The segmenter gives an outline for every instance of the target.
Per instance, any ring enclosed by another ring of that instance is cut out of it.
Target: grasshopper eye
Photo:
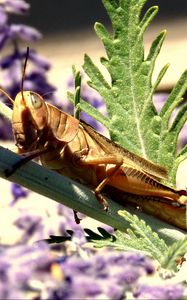
[[[34,94],[31,93],[30,96],[31,102],[34,108],[38,109],[39,108],[42,106],[42,101],[40,97],[38,95]]]

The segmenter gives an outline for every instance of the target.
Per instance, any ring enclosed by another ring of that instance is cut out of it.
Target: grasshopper
[[[5,91],[1,90],[10,99],[13,104],[12,126],[17,148],[17,152],[25,157],[22,161],[28,161],[39,155],[42,165],[63,175],[87,185],[93,189],[97,198],[106,211],[108,208],[108,203],[101,193],[105,186],[111,186],[121,191],[142,196],[158,197],[171,203],[176,203],[183,204],[187,203],[187,192],[184,190],[177,190],[160,182],[168,177],[166,169],[147,160],[123,148],[97,132],[89,125],[60,110],[56,107],[46,102],[39,94],[29,91],[23,91],[23,86],[24,76],[23,74],[21,91],[17,95],[14,101]]]
[[[33,159],[33,157],[40,156],[42,165],[80,182],[90,186],[94,189],[96,196],[106,209],[107,205],[101,194],[101,191],[105,185],[110,185],[122,191],[138,195],[160,197],[183,204],[187,202],[187,194],[185,190],[176,190],[161,183],[161,180],[167,178],[167,173],[165,169],[123,148],[97,132],[89,125],[58,109],[57,107],[45,102],[43,98],[38,94],[30,91],[25,91],[17,94],[13,107],[12,126],[19,154],[23,154],[27,153],[28,158]]]

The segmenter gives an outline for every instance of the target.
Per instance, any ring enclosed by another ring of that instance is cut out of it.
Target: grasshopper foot
[[[95,195],[100,204],[103,206],[104,211],[108,211],[108,203],[106,199],[102,196],[100,192],[96,191],[95,190]]]

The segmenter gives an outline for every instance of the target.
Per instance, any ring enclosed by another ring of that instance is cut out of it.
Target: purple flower
[[[2,50],[6,43],[9,41],[9,42],[16,41],[18,38],[24,41],[34,42],[35,41],[41,38],[41,35],[38,30],[29,26],[24,25],[20,24],[15,24],[11,25],[5,25],[2,32],[0,32],[0,50]]]
[[[2,0],[0,3],[0,49],[1,50],[5,47],[8,42],[13,45],[13,51],[8,54],[0,59],[0,68],[2,71],[2,75],[1,86],[13,99],[20,91],[20,87],[22,76],[22,69],[26,54],[26,50],[19,50],[19,40],[33,42],[41,38],[40,32],[36,29],[32,27],[22,24],[11,24],[9,21],[9,13],[24,14],[28,10],[30,6],[25,1],[21,0]],[[49,93],[51,94],[55,90],[54,86],[47,82],[46,73],[50,68],[50,64],[48,63],[46,59],[39,55],[37,53],[34,49],[30,49],[30,55],[27,61],[32,63],[32,67],[30,71],[26,73],[24,84],[24,89],[31,90],[40,94],[43,95],[47,94],[47,99],[49,97]],[[10,130],[3,129],[7,125],[7,121],[5,125],[3,121],[3,125],[0,126],[0,131],[4,131],[1,134],[2,138],[10,138]],[[4,101],[9,102],[3,94],[2,98]],[[55,96],[51,98],[55,100]],[[2,116],[0,118],[2,121]]]
[[[29,9],[30,5],[23,0],[2,0],[0,4],[4,9],[7,12],[15,14],[22,14],[24,13]]]
[[[69,257],[60,263],[63,271],[65,280],[60,288],[50,293],[49,299],[58,294],[58,291],[62,296],[62,291],[66,298],[64,299],[70,299],[79,298],[83,299],[87,298],[91,299],[95,299],[95,297],[113,299],[117,296],[117,299],[123,298],[125,292],[133,289],[134,284],[137,284],[139,278],[147,273],[147,262],[150,266],[150,260],[146,258],[141,261],[141,265],[136,265],[136,262],[139,262],[140,258],[140,254],[134,254],[132,259],[132,253],[123,253],[115,251],[102,251],[91,255],[91,257],[86,259],[76,256]]]
[[[40,199],[40,197],[35,194],[26,191],[27,200],[26,202],[24,197],[25,189],[18,186],[14,186],[14,193],[16,193],[15,197],[18,197],[19,201],[15,200],[9,202],[9,205],[6,210],[8,214],[10,209],[10,222],[8,218],[6,223],[9,228],[8,236],[4,238],[8,240],[8,244],[18,244],[22,243],[29,244],[36,242],[40,240],[48,239],[50,235],[59,236],[70,236],[66,231],[68,229],[73,231],[74,233],[72,237],[73,248],[72,249],[73,252],[78,251],[86,241],[83,230],[81,226],[76,224],[74,218],[72,210],[62,205],[57,204],[49,199]],[[17,233],[13,240],[9,240],[9,236],[10,238],[15,231]],[[60,212],[59,210],[59,206],[61,206]],[[3,231],[3,237],[5,234]],[[12,204],[14,206],[12,209]]]
[[[134,293],[134,297],[137,299],[148,299],[173,300],[182,299],[184,295],[184,289],[182,286],[176,285],[170,285],[166,284],[162,286],[155,286],[143,285],[139,286],[137,291]]]
[[[40,32],[34,28],[32,27],[21,24],[12,24],[14,25],[10,25],[10,34],[9,32],[10,37],[16,39],[16,38],[20,38],[22,40],[32,42],[30,41],[35,41],[41,38],[42,37]]]
[[[0,51],[2,50],[6,43],[9,39],[9,30],[8,26],[4,26],[3,30],[0,31]]]
[[[25,299],[29,291],[35,292],[35,299],[60,299],[64,300],[77,299],[124,299],[130,293],[137,299],[180,299],[183,295],[184,290],[180,285],[153,286],[140,284],[141,276],[147,276],[147,282],[149,282],[149,274],[147,271],[147,263],[151,260],[147,258],[141,260],[141,264],[137,264],[140,260],[140,255],[136,253],[125,253],[108,250],[88,252],[82,249],[81,255],[77,252],[72,255],[64,255],[61,248],[57,254],[51,252],[49,246],[43,243],[38,243],[33,246],[19,246],[6,249],[1,247],[0,266],[0,296],[3,295],[5,299],[10,299],[9,290],[21,295],[19,299]],[[65,252],[69,251],[67,244]]]
[[[28,190],[19,185],[15,183],[12,183],[11,186],[11,191],[13,196],[13,200],[11,204],[15,204],[16,201],[23,197],[24,198],[25,196],[26,198],[29,192]]]
[[[8,42],[13,45],[13,51],[8,54],[0,59],[0,70],[2,71],[1,82],[1,86],[13,99],[20,90],[20,86],[22,77],[22,67],[25,60],[26,50],[20,50],[18,45],[19,40],[29,41],[33,41],[37,40],[42,37],[38,30],[29,26],[21,24],[13,24],[9,23],[9,13],[23,14],[30,8],[29,4],[22,0],[2,0],[0,3],[0,51],[4,48]],[[25,77],[24,88],[30,90],[37,92],[42,95],[51,92],[55,90],[54,86],[48,83],[47,81],[45,72],[50,69],[50,64],[34,50],[31,49],[29,59],[33,67],[29,73],[27,71]],[[11,129],[11,125],[0,115],[0,138],[4,139],[8,139],[12,138]],[[4,99],[11,107],[11,105],[4,95],[1,95],[1,99]]]
[[[1,27],[7,22],[7,14],[6,14],[4,9],[0,6],[0,29],[1,31]]]
[[[8,122],[5,118],[1,117],[0,118],[0,140],[7,140],[7,138],[10,139],[14,138],[13,137],[12,131],[12,127],[10,123],[11,122]]]
[[[0,299],[25,299],[26,295],[26,290],[30,291],[29,285],[33,275],[35,275],[36,279],[45,274],[45,272],[47,276],[49,272],[49,267],[53,258],[49,252],[49,248],[45,243],[41,243],[34,246],[18,246],[6,249],[2,249],[0,259],[0,274],[3,270],[3,276],[4,277],[0,276]]]
[[[33,41],[37,40],[42,37],[41,36],[40,32],[34,28],[21,24],[9,24],[9,15],[10,13],[19,14],[24,14],[29,8],[29,3],[28,5],[25,1],[19,0],[2,0],[0,3],[0,51],[5,46],[8,41],[11,42],[15,43],[18,39],[18,38],[25,41]]]
[[[26,243],[35,233],[38,234],[43,228],[42,222],[42,218],[38,216],[36,216],[24,214],[24,215],[19,217],[15,222],[15,225],[20,229],[23,231],[22,242]]]
[[[31,49],[29,59],[32,63],[33,67],[28,74],[27,71],[24,82],[24,89],[34,91],[42,95],[46,94],[46,98],[51,97],[51,93],[53,93],[55,89],[54,86],[47,82],[46,78],[46,74],[45,74],[50,67],[50,64],[42,57],[38,55],[35,51]],[[0,60],[0,66],[4,72],[4,81],[6,82],[6,86],[4,88],[9,95],[14,98],[20,90],[20,86],[22,75],[22,64],[25,59],[25,51],[20,51],[16,50],[15,52],[5,57]],[[6,100],[6,96],[3,96],[3,99]],[[49,94],[50,91],[50,96]]]

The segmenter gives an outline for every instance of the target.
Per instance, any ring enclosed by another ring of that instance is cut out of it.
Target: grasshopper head
[[[17,94],[14,104],[12,122],[13,130],[18,148],[25,150],[32,150],[36,147],[36,143],[39,139],[40,133],[43,130],[47,123],[47,107],[42,97],[38,94],[33,92],[28,91],[24,91]]]

